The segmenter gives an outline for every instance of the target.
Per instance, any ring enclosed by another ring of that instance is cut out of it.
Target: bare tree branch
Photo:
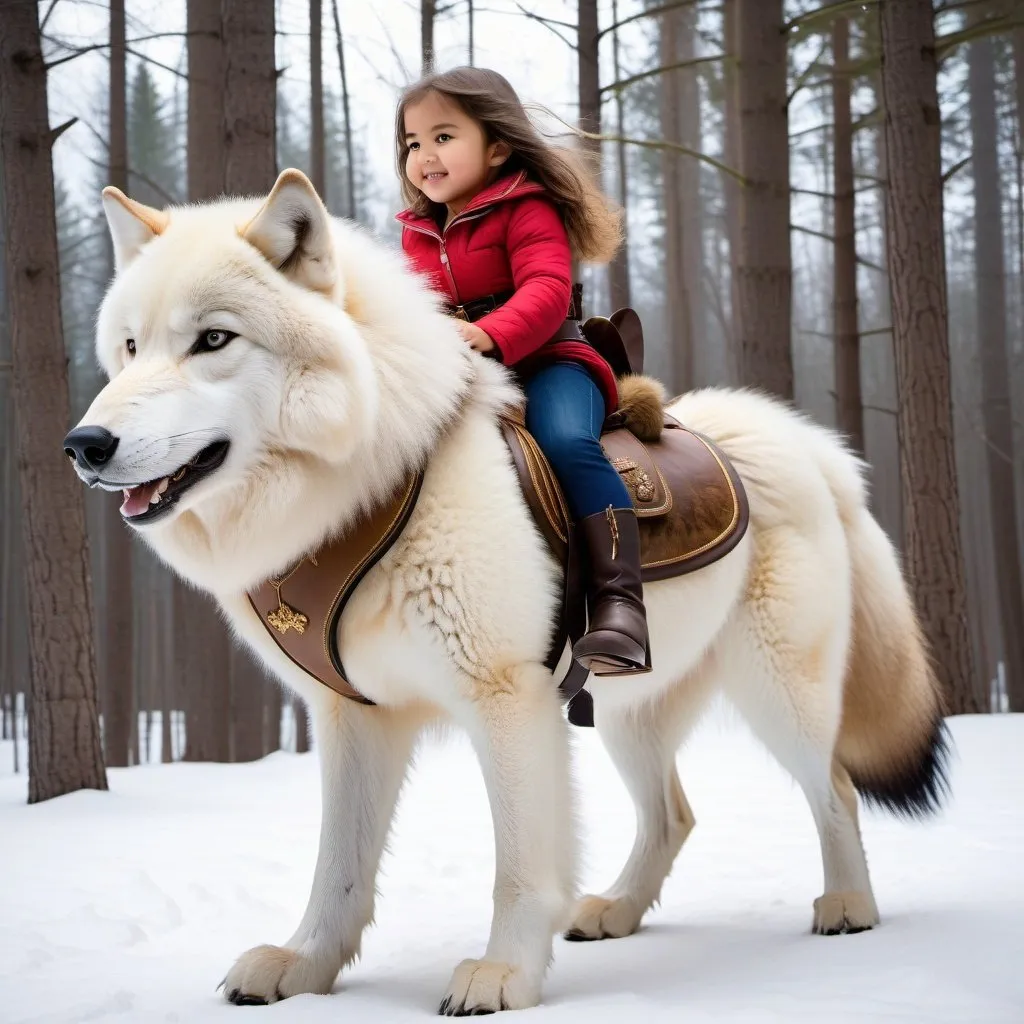
[[[542,23],[546,25],[552,25],[567,28],[573,31],[577,31],[577,26],[575,23],[562,21],[555,19],[547,18],[530,11],[526,8],[517,0],[516,7],[528,18]]]
[[[73,47],[61,40],[54,37],[44,37],[47,41],[72,52],[46,63],[47,70],[65,63],[92,52],[109,49],[109,40],[103,42],[81,47]],[[128,44],[138,43],[167,38],[185,38],[190,34],[186,32],[164,32],[145,35],[126,40]]]
[[[1024,20],[1013,18],[1008,15],[1001,15],[981,22],[964,29],[937,37],[935,50],[937,57],[941,58],[947,55],[950,50],[962,44],[991,35],[1001,33],[1017,27],[1024,26]]]
[[[126,47],[126,52],[137,58],[162,69],[186,81],[188,77],[186,73],[180,70],[164,64],[156,60],[129,47]]]
[[[951,166],[947,171],[943,172],[942,177],[943,186],[964,167],[971,163],[973,155],[969,155]]]
[[[528,10],[517,0],[516,5],[520,12],[530,20],[534,20],[543,25],[556,35],[566,46],[573,50],[578,50],[578,46],[562,35],[556,26],[564,26],[576,32],[576,26],[569,23],[547,19]]]
[[[42,37],[46,26],[59,0],[51,0],[51,2],[43,17],[40,22],[39,29],[40,34]]]
[[[790,230],[795,231],[815,237],[819,238],[834,244],[835,240],[834,236],[824,232],[804,226],[791,223]],[[880,265],[866,259],[858,256],[857,263],[864,266],[882,273],[887,273],[886,269]]]
[[[877,6],[880,0],[842,0],[838,2],[805,12],[793,18],[783,26],[783,33],[788,35],[795,30],[803,29],[821,22],[831,23],[837,16],[858,9],[865,9],[869,6]]]
[[[662,66],[639,73],[602,87],[600,91],[603,96],[607,92],[621,90],[637,82],[671,71],[727,59],[728,54],[721,53]]]
[[[61,135],[71,127],[78,121],[78,117],[73,117],[62,124],[50,130],[49,139],[51,146],[59,139]]]
[[[598,36],[599,41],[603,36],[611,33],[628,24],[645,18],[658,16],[686,6],[692,6],[700,2],[700,0],[675,0],[675,2],[669,3],[656,7],[647,9],[619,20],[599,31]]]
[[[797,94],[807,83],[810,78],[811,74],[818,70],[822,58],[830,45],[830,38],[826,33],[822,39],[820,48],[817,55],[797,78],[792,89],[787,96],[787,107]]]

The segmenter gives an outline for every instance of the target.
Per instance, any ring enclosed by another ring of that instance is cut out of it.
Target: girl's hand
[[[469,321],[457,320],[456,324],[464,340],[475,350],[481,353],[491,352],[495,347],[493,339],[482,329]]]

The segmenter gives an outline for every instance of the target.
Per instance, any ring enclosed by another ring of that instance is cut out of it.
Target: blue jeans
[[[561,485],[575,521],[602,512],[610,506],[614,508],[632,508],[629,494],[618,473],[608,460],[599,442],[605,411],[604,395],[586,369],[578,364],[556,363],[539,371],[523,384],[527,399],[526,424],[550,462]]]

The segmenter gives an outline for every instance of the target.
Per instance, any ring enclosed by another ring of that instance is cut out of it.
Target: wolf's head
[[[112,237],[117,273],[98,314],[97,354],[110,380],[64,443],[81,478],[90,485],[123,492],[122,517],[135,528],[157,524],[236,486],[274,450],[308,452],[327,461],[342,461],[373,423],[376,390],[367,354],[337,293],[343,287],[335,265],[331,220],[308,180],[297,171],[283,172],[266,202],[239,200],[159,211],[132,201],[115,188],[104,189],[103,202]]]
[[[160,211],[141,205],[111,187],[102,194],[115,252],[116,274],[100,309],[96,352],[110,380],[65,440],[65,449],[86,484],[123,493],[122,515],[173,567],[210,590],[262,572],[255,550],[276,564],[310,547],[421,464],[480,372],[438,300],[396,253],[356,227],[331,217],[301,171],[285,170],[266,199],[233,199]]]

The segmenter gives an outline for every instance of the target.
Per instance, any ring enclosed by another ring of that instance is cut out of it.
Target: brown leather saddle
[[[640,524],[642,576],[645,583],[677,577],[712,564],[733,549],[747,530],[749,511],[743,484],[726,456],[711,441],[665,414],[658,440],[641,441],[614,416],[607,422],[600,442],[628,488]],[[406,524],[418,497],[423,474],[415,475],[387,501],[343,535],[277,578],[271,579],[248,592],[249,601],[271,637],[294,663],[342,696],[372,704],[348,681],[337,644],[337,628],[345,606],[360,581],[388,550]],[[553,671],[569,642],[584,634],[586,622],[586,591],[581,552],[562,491],[549,464],[521,417],[505,417],[500,425],[517,470],[523,495],[536,523],[563,572],[563,601],[552,635],[547,664]],[[639,320],[631,309],[609,318],[592,318],[583,325],[588,340],[601,333],[599,348],[615,369],[642,367],[643,340]],[[574,661],[559,687],[574,725],[593,725],[592,700],[584,688],[588,672]]]

